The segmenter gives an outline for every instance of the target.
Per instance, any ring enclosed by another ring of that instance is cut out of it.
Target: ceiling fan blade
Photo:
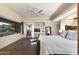
[[[37,12],[39,13],[44,12],[42,11],[44,10],[40,10],[40,11]]]

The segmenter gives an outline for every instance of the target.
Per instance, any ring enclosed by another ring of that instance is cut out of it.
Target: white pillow
[[[77,31],[69,31],[66,38],[70,40],[77,40]]]
[[[69,31],[62,31],[60,34],[61,37],[66,38],[66,36],[68,32]]]

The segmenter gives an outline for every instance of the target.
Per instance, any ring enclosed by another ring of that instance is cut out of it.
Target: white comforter
[[[56,35],[52,36],[41,36],[39,37],[40,43],[40,53],[41,55],[52,54],[77,54],[77,42],[75,41],[66,39]]]

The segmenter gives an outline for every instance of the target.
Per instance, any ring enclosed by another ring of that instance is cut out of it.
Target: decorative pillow
[[[77,40],[77,31],[69,31],[66,38],[70,40]]]
[[[61,37],[66,38],[68,31],[62,31],[60,34]]]

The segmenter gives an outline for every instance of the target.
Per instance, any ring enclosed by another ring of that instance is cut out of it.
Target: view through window
[[[10,23],[0,22],[0,37],[13,34],[16,33],[20,33],[21,31],[21,25],[17,23]]]

